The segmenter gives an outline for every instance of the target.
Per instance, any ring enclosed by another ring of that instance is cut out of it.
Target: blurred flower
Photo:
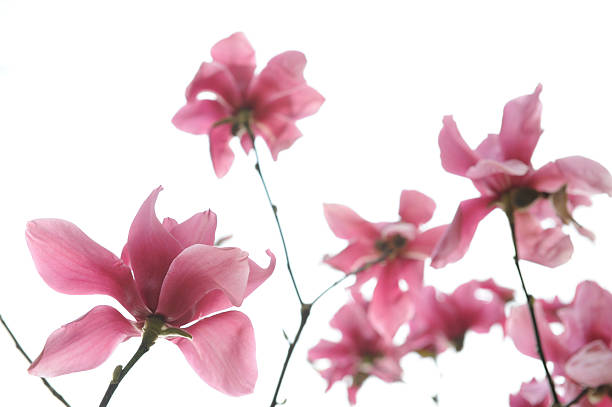
[[[543,381],[537,381],[533,378],[530,382],[522,384],[520,390],[517,394],[510,395],[510,407],[550,407],[553,403],[552,396],[547,382]]]
[[[513,291],[495,284],[493,279],[483,281],[473,280],[460,286],[451,294],[445,294],[437,291],[434,287],[428,286],[423,288],[418,294],[415,303],[415,317],[409,321],[410,330],[404,346],[411,351],[416,351],[425,356],[435,356],[447,349],[450,344],[458,351],[462,349],[467,331],[471,330],[481,333],[488,332],[492,325],[497,324],[503,325],[505,321],[504,305],[513,298]]]
[[[417,191],[405,190],[401,193],[399,214],[401,219],[396,222],[372,223],[363,219],[348,207],[336,204],[325,204],[324,209],[325,216],[330,227],[336,236],[348,240],[349,244],[345,249],[336,255],[325,259],[328,264],[347,273],[353,272],[367,263],[384,257],[384,261],[372,265],[365,270],[357,274],[353,290],[359,290],[362,285],[371,278],[377,278],[377,283],[368,312],[372,323],[382,334],[392,337],[400,325],[408,320],[412,315],[412,293],[422,287],[423,281],[424,260],[428,258],[443,232],[446,226],[436,227],[423,232],[418,229],[432,217],[436,205],[432,199]]]
[[[554,364],[553,375],[565,377],[565,393],[570,394],[565,397],[568,401],[585,387],[592,389],[588,397],[596,404],[602,399],[606,400],[607,405],[612,405],[612,366],[612,295],[593,281],[584,281],[577,286],[574,300],[569,304],[561,304],[557,301],[555,305],[543,300],[536,300],[534,305],[543,349],[546,359]],[[512,308],[506,324],[507,333],[512,339],[518,350],[531,357],[539,358],[527,305]],[[557,334],[553,332],[552,325],[556,323],[563,327],[563,331]],[[583,403],[584,407],[592,405]]]
[[[211,51],[213,62],[203,62],[186,91],[187,104],[177,112],[172,120],[175,126],[181,130],[194,134],[208,134],[210,138],[210,152],[216,175],[221,178],[227,173],[235,157],[229,146],[229,142],[233,135],[239,137],[243,148],[247,154],[253,147],[252,141],[247,131],[247,127],[264,139],[270,149],[273,159],[276,160],[279,152],[290,147],[301,134],[295,124],[296,120],[312,115],[319,109],[325,99],[316,91],[307,85],[303,75],[306,59],[302,53],[295,51],[288,51],[273,57],[259,74],[255,75],[255,53],[243,33],[236,33],[214,45]],[[198,98],[204,92],[211,92],[218,96],[215,100]]]
[[[367,316],[368,303],[356,295],[356,299],[343,306],[332,318],[330,325],[341,332],[343,338],[338,342],[322,340],[308,352],[308,360],[312,363],[320,359],[328,359],[331,366],[319,372],[328,383],[327,391],[335,382],[350,376],[350,384],[348,388],[348,396],[351,404],[356,404],[356,393],[367,378],[374,375],[386,382],[400,381],[402,372],[399,361],[403,355],[400,348],[394,345],[391,340],[380,335],[371,324]]]
[[[93,241],[72,223],[57,219],[39,219],[27,223],[26,239],[38,271],[47,284],[58,292],[69,294],[104,294],[115,298],[137,321],[130,321],[112,307],[103,305],[95,307],[85,315],[53,332],[48,339],[42,352],[29,368],[30,374],[49,377],[95,368],[107,359],[118,344],[130,338],[140,336],[143,327],[156,325],[160,336],[178,336],[171,339],[181,350],[198,375],[211,386],[230,395],[239,395],[252,392],[257,376],[253,328],[247,316],[237,311],[227,311],[205,318],[209,314],[237,306],[273,272],[275,257],[268,251],[271,261],[267,269],[262,269],[249,259],[247,253],[237,248],[219,248],[213,246],[217,216],[210,211],[198,213],[181,224],[168,217],[160,224],[154,209],[160,186],[144,202],[133,221],[121,259]],[[186,328],[180,327],[195,321]]]
[[[513,214],[520,258],[554,268],[570,259],[573,249],[571,241],[561,228],[563,224],[573,223],[580,233],[592,239],[594,235],[576,222],[572,216],[573,209],[579,205],[590,205],[589,195],[600,193],[612,194],[612,176],[602,165],[583,157],[574,156],[556,160],[535,171],[531,163],[531,156],[542,131],[540,127],[541,104],[539,100],[540,84],[533,94],[520,97],[505,105],[500,134],[490,134],[474,151],[467,145],[459,133],[451,116],[445,116],[439,138],[442,165],[447,171],[471,179],[482,196],[461,202],[452,223],[432,256],[432,266],[438,268],[462,258],[469,246],[479,222],[497,206]],[[555,226],[543,228],[542,220],[552,219]]]

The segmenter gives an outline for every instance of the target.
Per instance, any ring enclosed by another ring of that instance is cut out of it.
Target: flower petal
[[[490,212],[495,208],[490,205],[491,198],[487,197],[482,197],[461,202],[454,218],[432,254],[432,259],[431,266],[435,268],[440,268],[449,263],[457,261],[462,258],[468,249],[477,227],[478,223]]]
[[[377,255],[372,244],[367,244],[360,242],[350,243],[344,250],[333,256],[325,256],[324,261],[331,266],[347,273],[352,272],[356,270],[367,261],[376,259]]]
[[[528,165],[518,160],[513,159],[500,162],[494,160],[483,159],[467,170],[465,176],[473,180],[488,177],[495,174],[503,174],[511,176],[521,176],[526,175],[530,168]]]
[[[159,295],[164,278],[172,261],[180,252],[182,248],[178,241],[162,226],[155,213],[155,203],[162,188],[158,187],[150,194],[141,207],[133,221],[129,231],[127,247],[130,260],[137,286],[147,306],[152,310],[156,310]]]
[[[28,223],[26,233],[26,240],[39,273],[48,285],[55,290],[67,294],[103,294],[111,296],[116,299],[131,313],[136,316],[145,315],[148,311],[137,290],[129,268],[112,253],[96,243],[72,223],[58,219],[38,219]]]
[[[258,106],[256,113],[257,117],[264,117],[273,114],[279,114],[287,117],[293,120],[297,120],[312,115],[317,112],[325,100],[321,94],[308,85],[304,84],[287,92],[279,93],[276,98],[270,99],[262,106]]]
[[[565,365],[565,370],[568,376],[573,380],[587,387],[596,388],[602,385],[612,385],[612,352],[602,340],[596,340],[581,348],[579,352],[572,356]]]
[[[218,121],[231,115],[231,112],[217,101],[213,100],[198,100],[196,99],[188,103],[179,110],[172,119],[172,123],[179,129],[183,131],[198,135],[201,134],[209,134],[212,127]]]
[[[523,163],[530,164],[532,154],[542,132],[540,124],[542,105],[538,97],[543,87],[539,84],[533,94],[528,95],[517,98],[508,102],[504,108],[502,123],[499,138],[506,159],[516,159],[522,161]]]
[[[296,140],[303,135],[296,126],[294,120],[280,114],[273,114],[256,120],[256,133],[260,135],[264,139],[270,150],[274,161],[278,158],[279,152],[291,147]],[[243,138],[248,137],[248,135],[244,135]],[[243,142],[243,148],[245,147]]]
[[[282,95],[287,94],[300,88],[306,83],[303,74],[306,63],[306,58],[301,52],[295,51],[287,51],[276,56],[271,59],[266,66],[254,80],[253,84],[249,92],[249,101],[257,107],[264,107],[266,103],[277,98]]]
[[[234,77],[241,91],[244,95],[253,75],[255,68],[255,52],[243,33],[237,32],[215,44],[212,49],[211,53],[213,60],[227,67]]]
[[[336,236],[340,238],[352,240],[362,240],[373,241],[379,237],[379,232],[373,224],[363,219],[351,209],[343,205],[335,204],[324,204],[324,214],[328,224]]]
[[[602,193],[612,196],[612,176],[607,169],[600,164],[587,158],[579,156],[572,156],[557,160],[555,162],[560,171],[568,182],[568,192],[574,194],[583,194],[588,195]]]
[[[413,190],[403,190],[401,194],[400,201],[399,215],[404,222],[411,223],[418,226],[430,220],[433,215],[436,205],[433,200],[421,192]]]
[[[258,287],[271,275],[274,270],[276,263],[276,259],[274,255],[270,250],[266,250],[266,254],[270,257],[270,261],[268,267],[264,269],[258,265],[253,261],[249,258],[248,260],[249,270],[247,285],[245,293],[245,298],[248,296]]]
[[[175,225],[169,229],[170,234],[185,248],[195,244],[213,245],[214,243],[217,220],[216,214],[210,210],[196,214],[184,222]]]
[[[205,295],[214,290],[222,290],[233,305],[240,305],[245,295],[249,273],[248,254],[237,248],[222,248],[197,244],[186,248],[174,259],[164,280],[159,297],[159,304],[155,312],[165,316],[168,322],[179,325],[194,319],[197,313],[196,306]]]
[[[430,257],[441,238],[445,233],[449,225],[443,225],[425,231],[425,232],[418,234],[415,239],[410,242],[404,256],[408,258],[423,260]]]
[[[96,307],[80,318],[59,328],[50,335],[42,352],[32,364],[28,370],[30,374],[43,377],[53,377],[74,372],[92,369],[103,363],[110,355],[118,344],[132,337],[140,336],[140,331],[129,321],[122,316],[118,311],[111,307],[102,305]]]
[[[519,257],[548,267],[556,267],[567,262],[571,257],[573,250],[573,246],[568,235],[564,234],[561,227],[542,228],[538,219],[528,212],[517,211],[514,216],[515,220],[516,235]]]
[[[193,340],[183,339],[174,340],[181,350],[191,366],[202,379],[212,387],[229,395],[235,396],[247,394],[252,392],[257,378],[257,370],[255,354],[255,339],[252,325],[247,316],[237,311],[229,311],[204,319],[185,329],[193,336]]]
[[[227,106],[227,109],[241,107],[243,99],[241,95],[241,90],[238,83],[228,68],[222,64],[214,62],[212,63],[203,62],[193,80],[188,86],[186,92],[186,98],[188,103],[198,100],[198,95],[203,92],[209,91],[215,93],[221,98],[220,102]]]
[[[445,116],[443,119],[443,127],[439,135],[438,141],[440,149],[441,159],[442,165],[445,170],[454,174],[464,176],[470,167],[476,164],[479,158],[477,154],[468,146],[460,134],[458,130],[455,122],[451,116]]]
[[[229,145],[229,143],[232,137],[230,125],[226,124],[217,126],[210,131],[210,149],[211,157],[215,173],[218,178],[222,178],[229,171],[234,159],[234,154]]]

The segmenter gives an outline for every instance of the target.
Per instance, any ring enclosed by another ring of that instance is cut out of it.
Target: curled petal
[[[517,211],[514,216],[515,220],[516,235],[519,257],[548,267],[556,267],[567,262],[571,257],[573,250],[573,246],[569,237],[564,233],[560,227],[554,227],[543,229],[537,219],[528,212],[523,212]]]
[[[138,212],[130,228],[127,246],[129,256],[137,286],[150,310],[156,310],[162,283],[172,261],[182,250],[180,243],[162,226],[155,213],[155,203],[162,188],[158,186],[145,201]]]
[[[522,176],[528,173],[530,167],[526,164],[518,160],[514,159],[508,160],[501,162],[493,160],[483,159],[473,166],[469,168],[465,175],[469,178],[475,180],[482,178],[488,177],[495,174],[502,174],[510,176]]]
[[[155,312],[165,316],[167,321],[177,325],[181,325],[194,319],[197,314],[196,305],[210,292],[214,290],[221,290],[233,305],[237,306],[241,304],[244,297],[249,273],[248,254],[236,248],[221,248],[197,244],[186,248],[172,263],[161,288],[159,304]]]
[[[457,261],[462,258],[468,249],[479,222],[494,208],[491,204],[491,198],[487,197],[482,197],[461,202],[454,218],[432,254],[432,267],[439,268],[444,267],[446,264]]]
[[[193,340],[184,339],[182,338],[173,340],[179,347],[190,365],[202,379],[212,387],[228,395],[237,396],[252,393],[257,377],[257,369],[255,355],[255,341],[253,329],[250,321],[246,315],[236,311],[228,311],[202,320],[195,324],[184,329],[192,335]]]
[[[560,159],[555,162],[560,171],[567,180],[568,184],[568,192],[574,194],[584,194],[588,195],[602,193],[612,196],[612,176],[607,169],[600,164],[587,158],[579,156],[572,156],[566,158]]]
[[[118,344],[132,337],[140,336],[140,332],[131,322],[126,319],[116,310],[109,306],[97,306],[80,318],[61,327],[50,335],[42,352],[32,364],[28,370],[30,374],[43,377],[52,377],[74,372],[92,369],[103,363],[110,355]]]
[[[517,98],[508,102],[504,108],[502,123],[499,138],[506,159],[516,159],[530,165],[532,154],[542,132],[540,124],[542,105],[538,97],[543,87],[539,84],[533,94],[528,95]]]
[[[405,190],[401,192],[399,214],[402,220],[405,222],[414,224],[418,226],[430,220],[434,212],[436,205],[432,199],[418,191],[410,190]]]
[[[222,64],[215,62],[211,63],[203,62],[200,67],[194,78],[186,90],[186,97],[188,104],[197,100],[200,93],[208,91],[215,93],[221,98],[221,103],[224,103],[228,108],[233,107],[240,107],[242,103],[241,91],[238,83],[228,68]]]
[[[217,101],[209,100],[196,100],[188,103],[179,110],[172,119],[172,123],[179,129],[183,131],[198,135],[201,134],[209,134],[212,127],[216,122],[229,116],[231,112]]]
[[[267,279],[271,275],[274,270],[276,263],[276,259],[274,255],[270,250],[266,250],[266,254],[270,257],[270,261],[268,267],[264,269],[258,265],[253,261],[249,257],[248,261],[249,269],[249,273],[246,290],[245,291],[245,298],[249,295]]]
[[[345,206],[337,204],[324,204],[324,213],[328,224],[336,236],[340,238],[352,240],[366,240],[373,241],[379,237],[379,232],[373,224],[363,219],[351,209]]]
[[[136,316],[144,316],[148,311],[137,290],[129,268],[113,254],[93,241],[75,225],[67,221],[56,219],[38,219],[28,223],[26,233],[26,240],[39,273],[48,285],[55,290],[67,294],[103,294],[111,296],[118,300],[129,312]]]
[[[213,60],[227,67],[235,79],[242,93],[244,94],[253,76],[255,68],[255,52],[243,33],[237,32],[215,44],[212,49],[211,53]]]
[[[443,168],[447,171],[459,175],[464,176],[470,167],[476,164],[479,158],[475,152],[465,143],[458,130],[455,122],[451,116],[445,116],[443,120],[443,127],[439,135],[438,141],[440,148],[441,160]]]
[[[229,145],[232,136],[230,126],[229,124],[226,124],[217,126],[210,131],[210,149],[211,157],[215,173],[218,178],[221,178],[227,174],[234,160],[234,154]]]
[[[181,223],[173,225],[169,230],[170,234],[185,248],[195,244],[213,245],[214,243],[217,220],[216,214],[210,210],[193,215],[191,218]],[[164,221],[164,224],[166,224],[167,217]]]
[[[612,385],[612,352],[602,340],[596,340],[581,348],[579,352],[572,356],[565,365],[565,370],[568,376],[576,382],[588,387],[596,388],[602,385]]]

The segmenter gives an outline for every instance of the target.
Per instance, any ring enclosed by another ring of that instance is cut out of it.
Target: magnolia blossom
[[[325,204],[324,209],[325,216],[330,227],[336,236],[348,240],[349,244],[344,250],[332,257],[326,257],[325,261],[330,265],[347,273],[353,272],[366,263],[381,259],[385,260],[372,265],[365,270],[357,274],[353,290],[358,290],[368,279],[377,278],[377,283],[368,312],[373,325],[383,334],[392,337],[400,325],[408,320],[412,314],[412,294],[422,286],[423,278],[424,260],[428,258],[444,231],[445,226],[436,227],[423,232],[419,230],[421,225],[427,222],[432,216],[436,205],[432,199],[417,191],[404,190],[401,194],[399,212],[400,220],[396,222],[371,223],[363,219],[348,207],[336,204]]]
[[[592,239],[594,235],[575,221],[571,213],[576,206],[590,204],[589,195],[600,193],[612,194],[612,177],[606,169],[596,162],[580,156],[573,156],[554,161],[535,171],[531,163],[531,157],[541,133],[540,120],[542,106],[539,99],[542,86],[538,86],[533,94],[520,97],[505,104],[500,134],[490,134],[474,151],[467,145],[459,133],[452,116],[445,116],[439,138],[442,165],[449,172],[469,178],[481,194],[480,197],[461,202],[452,223],[433,254],[432,267],[442,267],[463,257],[468,248],[479,222],[496,207],[502,208],[514,218],[519,257],[553,268],[567,261],[572,254],[573,246],[568,236],[562,231],[561,226],[570,223],[574,224],[580,233]],[[553,227],[543,227],[541,222],[546,219],[553,219]]]
[[[231,395],[240,395],[252,392],[257,376],[253,327],[247,316],[235,310],[209,315],[238,305],[273,272],[275,257],[268,251],[271,261],[267,269],[263,269],[250,260],[247,253],[237,248],[213,247],[217,216],[210,211],[198,213],[181,224],[168,217],[161,224],[153,210],[161,187],[153,191],[140,208],[130,228],[127,243],[120,258],[93,241],[72,223],[57,219],[38,219],[28,223],[26,239],[38,271],[47,284],[57,291],[68,294],[104,294],[115,298],[137,321],[130,321],[114,308],[106,305],[97,306],[80,318],[51,333],[42,352],[29,368],[31,375],[50,377],[95,368],[106,360],[118,344],[130,338],[140,336],[144,325],[157,323],[161,335],[181,335],[172,339],[201,378],[214,388]]]
[[[330,325],[341,332],[343,338],[338,342],[333,342],[326,340],[322,340],[308,352],[308,361],[314,362],[320,359],[328,359],[331,366],[319,372],[328,383],[327,392],[335,382],[347,377],[351,378],[348,390],[348,397],[351,404],[356,404],[356,393],[367,378],[373,375],[378,377],[386,382],[400,381],[402,372],[400,365],[400,360],[403,355],[401,348],[394,345],[390,339],[379,334],[372,325],[367,315],[368,304],[358,296],[354,300],[343,306],[332,318]]]
[[[551,303],[540,299],[534,303],[543,350],[547,360],[554,364],[553,375],[565,377],[563,390],[566,395],[565,399],[570,400],[586,387],[592,390],[581,406],[612,406],[612,332],[612,295],[594,282],[586,280],[577,286],[574,300],[569,304],[563,304],[558,301]],[[527,306],[523,305],[512,309],[505,328],[518,350],[531,357],[538,358],[535,341]],[[554,333],[551,326],[554,322],[564,327],[561,333]]]
[[[222,177],[228,172],[235,156],[228,145],[233,135],[239,137],[243,148],[247,154],[253,147],[252,140],[247,131],[247,127],[257,136],[262,136],[270,149],[273,159],[276,160],[279,152],[290,147],[301,134],[295,124],[296,120],[312,115],[319,109],[325,99],[316,91],[307,85],[303,75],[306,59],[302,53],[295,51],[288,51],[273,57],[259,74],[255,75],[255,53],[243,33],[236,33],[214,45],[211,51],[213,62],[203,62],[186,91],[187,104],[177,112],[172,120],[175,126],[181,130],[194,134],[208,134],[210,138],[210,151],[215,172],[218,177]],[[218,97],[214,100],[199,98],[203,92],[212,92]]]
[[[423,288],[418,294],[415,304],[415,317],[409,321],[410,330],[404,347],[412,351],[416,351],[426,356],[435,356],[447,349],[450,344],[457,350],[462,350],[465,335],[469,329],[481,333],[488,332],[493,324],[503,325],[505,321],[504,305],[513,298],[513,291],[495,284],[493,279],[484,281],[473,280],[460,286],[452,294],[445,294],[437,291],[434,287],[428,286]]]

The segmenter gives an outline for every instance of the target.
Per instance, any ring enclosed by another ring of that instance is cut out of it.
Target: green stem
[[[27,354],[21,346],[4,320],[0,314],[0,322],[4,327],[7,331],[14,342],[17,349],[25,358],[32,365],[32,360]],[[63,404],[67,407],[70,407],[70,405],[63,397],[60,393],[58,393],[46,379],[41,377],[40,379],[50,392],[56,398]]]

